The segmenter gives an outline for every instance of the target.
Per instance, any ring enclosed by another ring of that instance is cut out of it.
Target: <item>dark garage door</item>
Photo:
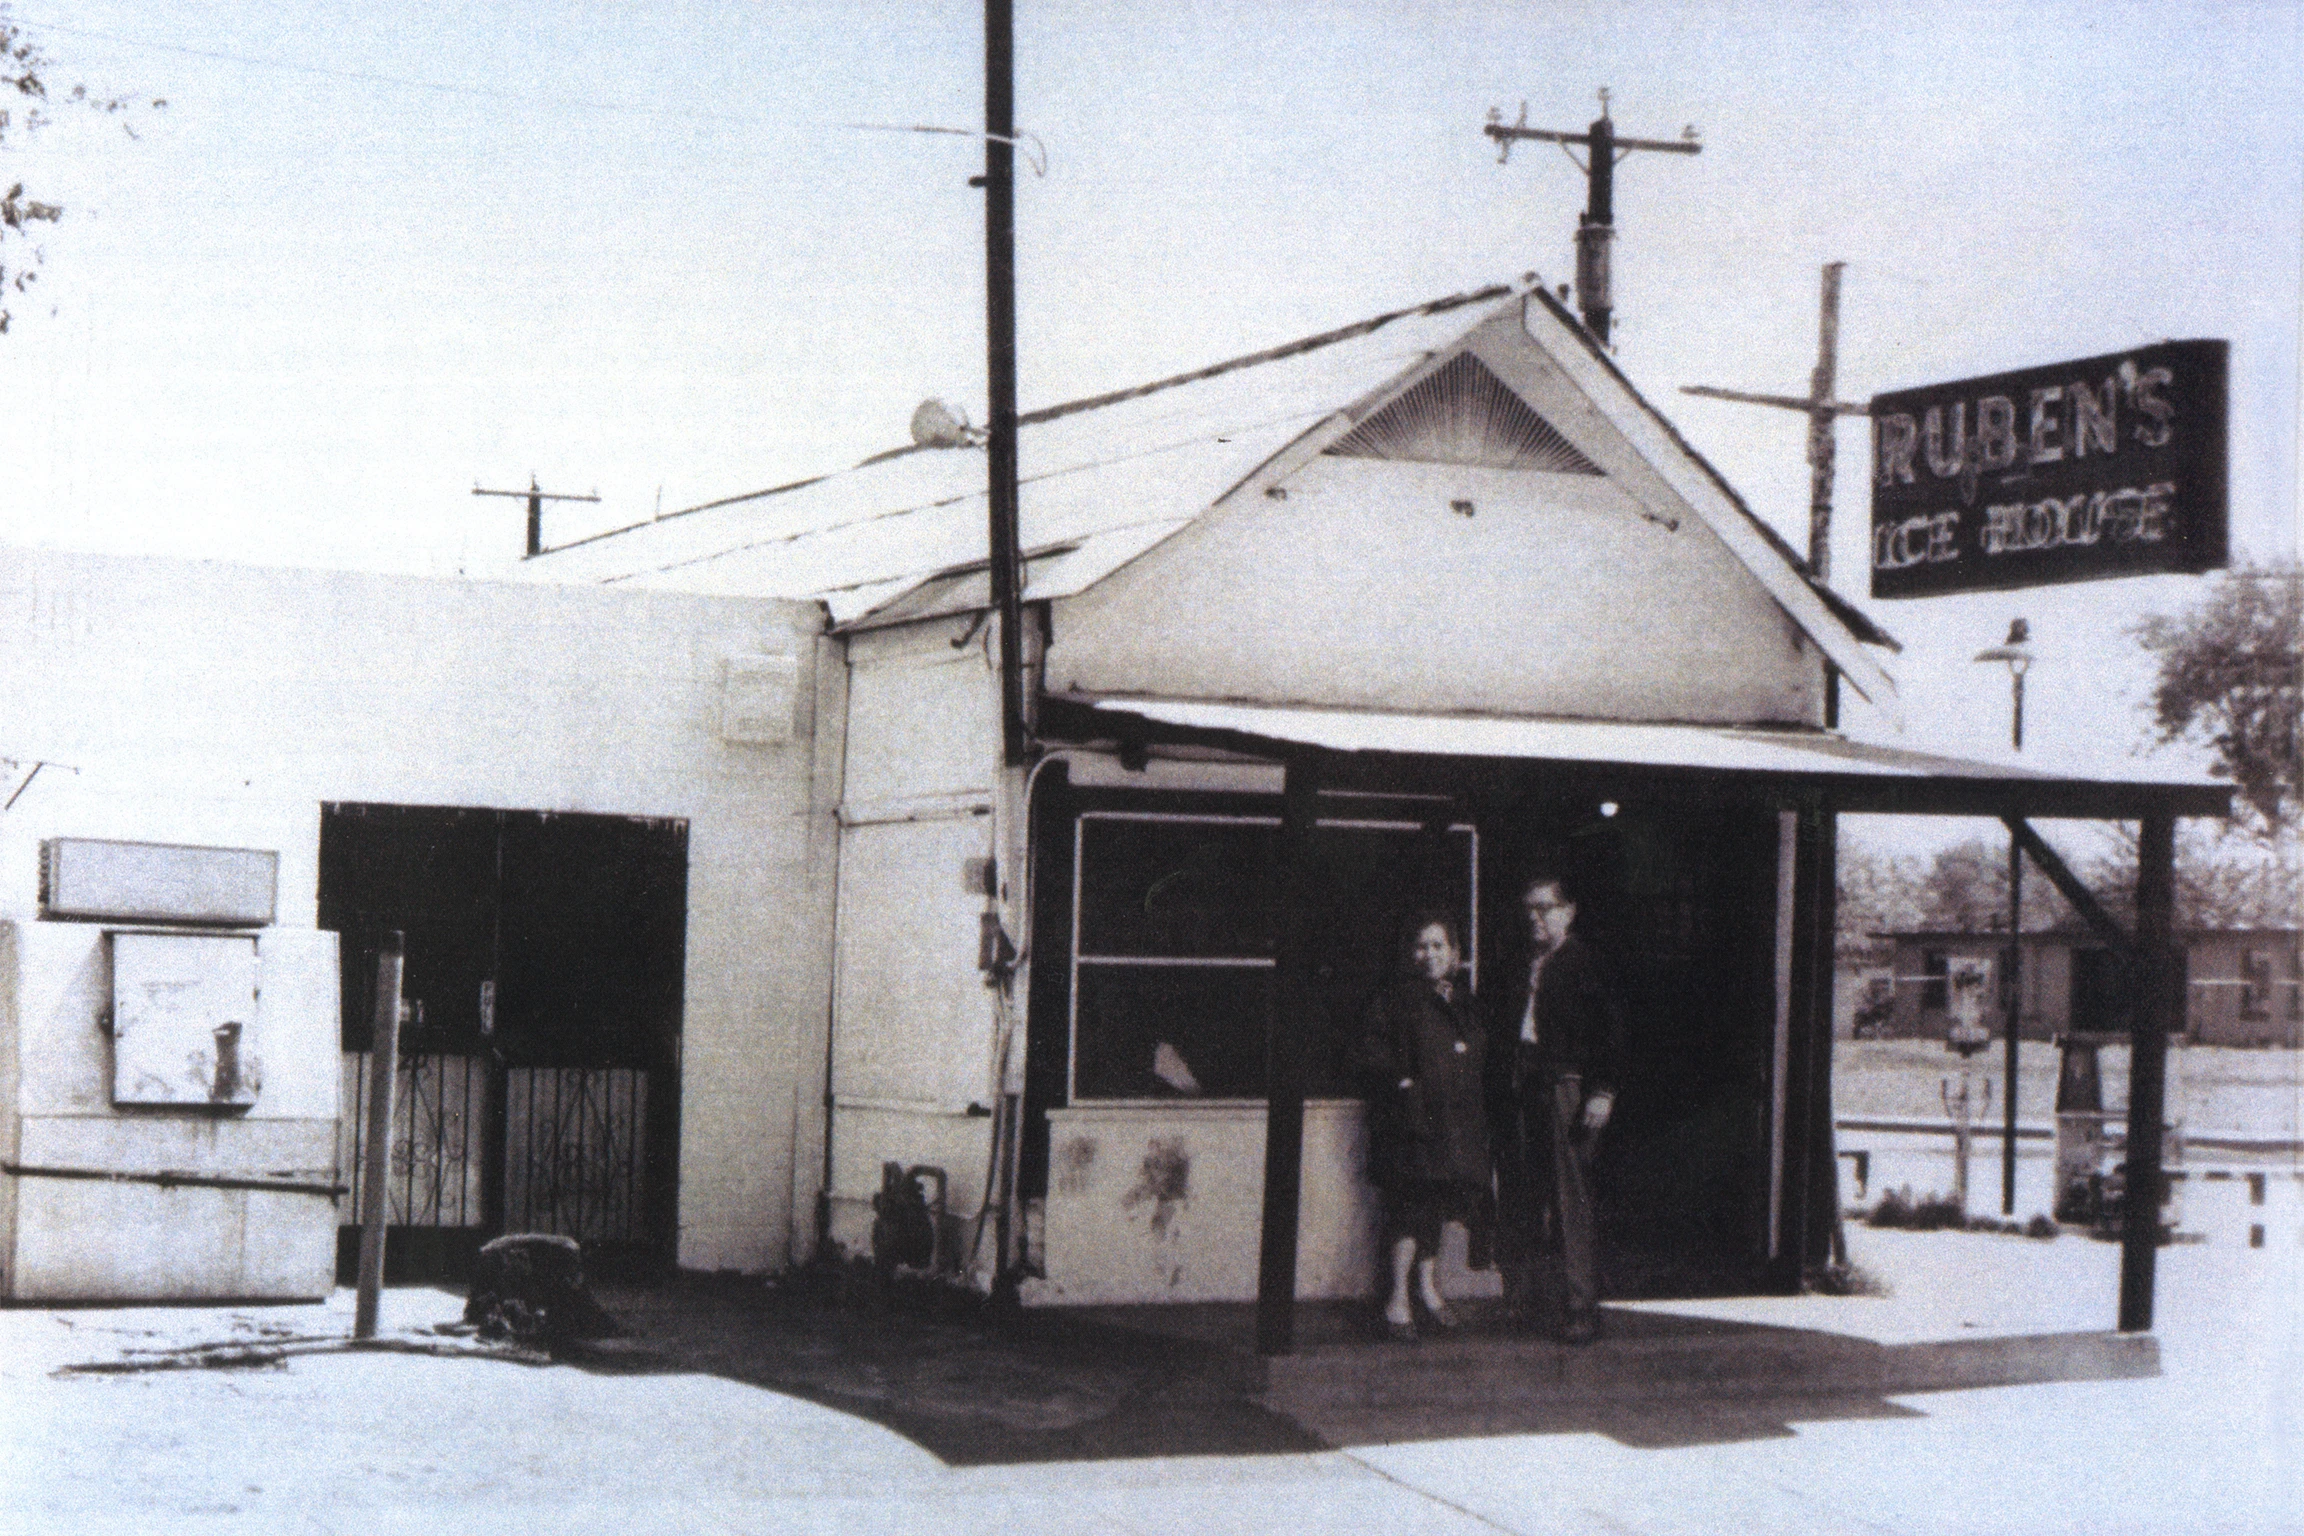
[[[323,807],[319,861],[320,925],[343,936],[344,1168],[356,1182],[362,1162],[378,935],[395,927],[405,933],[404,1014],[388,1188],[391,1270],[395,1278],[456,1278],[485,1238],[506,1231],[556,1232],[581,1239],[596,1265],[669,1265],[676,1231],[677,1073],[685,918],[687,824],[677,820],[454,807],[331,804]]]

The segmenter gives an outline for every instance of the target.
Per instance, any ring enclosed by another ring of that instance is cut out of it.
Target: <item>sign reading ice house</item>
[[[2227,563],[2225,341],[2173,341],[2100,357],[1876,396],[1873,401],[1872,597],[1891,598],[2053,584],[2159,572],[2202,572]]]

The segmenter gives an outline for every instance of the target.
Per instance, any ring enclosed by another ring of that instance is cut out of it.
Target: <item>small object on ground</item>
[[[883,1164],[883,1185],[872,1201],[875,1216],[870,1238],[874,1268],[884,1282],[893,1276],[896,1267],[933,1268],[937,1255],[937,1214],[943,1206],[945,1175],[941,1169],[923,1165],[908,1168],[892,1160]],[[935,1181],[938,1192],[933,1207],[921,1184],[924,1179]]]
[[[624,1330],[590,1295],[583,1281],[581,1248],[573,1238],[545,1234],[514,1234],[494,1239],[481,1247],[464,1314],[465,1322],[476,1325],[481,1338],[535,1344],[619,1336]]]

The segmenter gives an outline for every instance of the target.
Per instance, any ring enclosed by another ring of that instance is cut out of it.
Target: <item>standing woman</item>
[[[1437,1255],[1445,1222],[1471,1223],[1486,1198],[1490,1167],[1483,1089],[1485,1037],[1461,970],[1462,945],[1457,923],[1443,914],[1419,913],[1406,925],[1408,972],[1371,1000],[1353,1062],[1366,1081],[1369,1100],[1369,1172],[1382,1193],[1391,1286],[1384,1316],[1392,1338],[1415,1339],[1415,1305],[1420,1301],[1435,1328],[1452,1331],[1458,1324],[1436,1284]]]

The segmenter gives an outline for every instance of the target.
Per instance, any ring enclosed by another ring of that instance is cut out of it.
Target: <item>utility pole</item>
[[[999,623],[1004,764],[1022,764],[1026,750],[1022,684],[1017,395],[1015,318],[1013,0],[985,0],[985,170],[980,182],[986,193],[989,514],[988,525],[990,593]]]
[[[473,488],[474,496],[496,496],[526,498],[527,506],[526,540],[524,558],[533,558],[542,553],[542,503],[546,501],[591,502],[596,503],[601,499],[597,493],[582,495],[541,492],[533,474],[531,484],[525,491]]]
[[[1598,93],[1603,112],[1582,135],[1527,127],[1527,104],[1523,102],[1517,124],[1503,124],[1500,109],[1492,109],[1482,132],[1499,144],[1499,163],[1507,163],[1512,143],[1523,139],[1558,143],[1587,176],[1589,205],[1579,221],[1576,285],[1578,304],[1586,327],[1603,346],[1609,345],[1612,310],[1610,283],[1610,249],[1613,239],[1613,181],[1616,162],[1636,149],[1695,155],[1702,150],[1693,125],[1683,129],[1681,140],[1669,141],[1618,137],[1607,113],[1610,92],[1604,86]],[[1571,145],[1584,146],[1587,160],[1577,162]]]
[[[1820,296],[1818,361],[1811,375],[1810,393],[1804,398],[1701,385],[1682,386],[1683,394],[1771,406],[1804,412],[1809,418],[1807,461],[1811,468],[1809,563],[1816,581],[1828,585],[1830,572],[1830,533],[1836,452],[1834,423],[1839,416],[1868,416],[1868,404],[1835,400],[1841,278],[1845,263],[1834,261],[1823,265]],[[1839,673],[1831,668],[1827,677],[1825,724],[1831,728],[1839,724]]]
[[[1811,467],[1811,489],[1809,561],[1817,581],[1828,582],[1830,570],[1829,538],[1835,458],[1834,420],[1841,416],[1868,416],[1868,404],[1834,400],[1841,278],[1845,263],[1831,262],[1823,265],[1820,303],[1818,363],[1812,373],[1810,393],[1803,398],[1702,385],[1682,386],[1682,393],[1704,397],[1768,405],[1803,412],[1809,419],[1807,461]]]

